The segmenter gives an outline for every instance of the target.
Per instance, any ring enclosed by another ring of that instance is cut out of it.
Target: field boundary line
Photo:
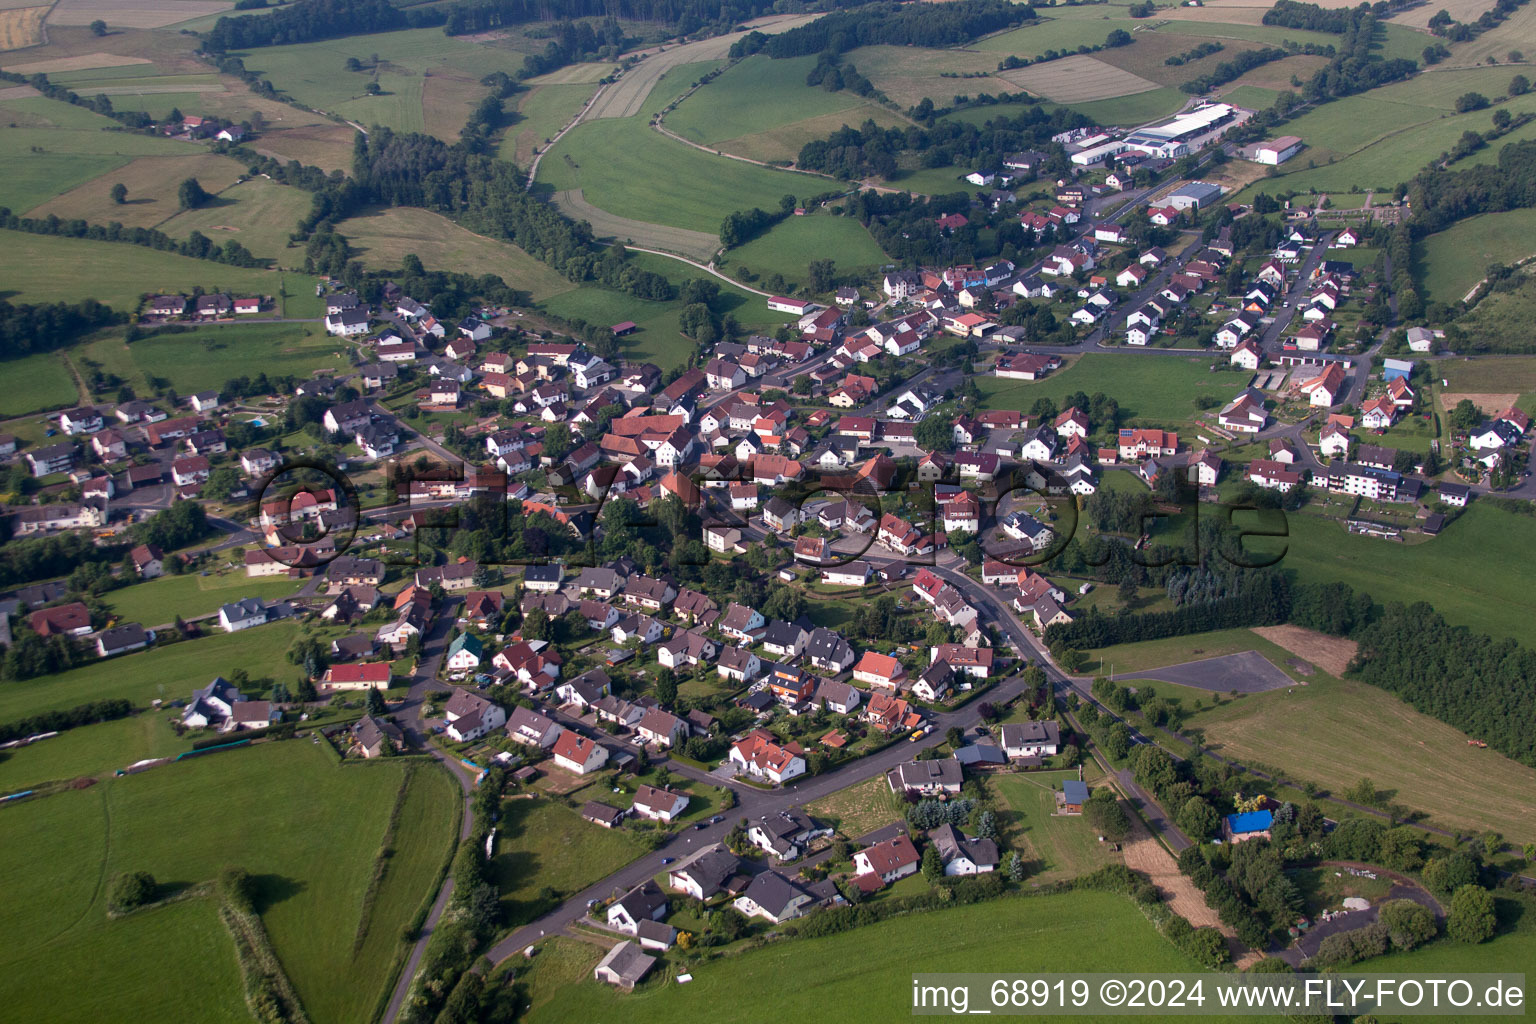
[[[680,261],[712,275],[734,286],[766,298],[772,297],[771,293],[757,289],[738,281],[733,280],[714,268],[712,264],[707,265],[677,254],[658,249],[648,248],[625,243],[626,250],[646,253]]]

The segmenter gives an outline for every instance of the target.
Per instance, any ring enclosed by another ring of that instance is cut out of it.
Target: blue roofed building
[[[1223,824],[1223,835],[1229,842],[1238,842],[1255,838],[1269,838],[1273,820],[1272,812],[1264,810],[1227,815]]]

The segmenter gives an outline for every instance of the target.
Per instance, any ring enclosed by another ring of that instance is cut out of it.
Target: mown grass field
[[[0,691],[0,722],[12,722],[43,711],[69,708],[92,700],[127,698],[137,706],[146,706],[154,699],[188,699],[193,690],[203,687],[216,676],[244,668],[253,679],[267,676],[292,683],[301,671],[286,660],[286,651],[296,634],[297,626],[290,622],[280,622],[231,634],[216,632],[198,639],[93,663],[51,676],[10,683]]]
[[[312,325],[253,323],[204,328],[189,333],[156,335],[125,345],[120,334],[108,334],[87,346],[82,354],[103,364],[103,369],[135,382],[157,376],[170,381],[181,394],[220,386],[235,376],[254,376],[264,371],[270,376],[291,375],[304,379],[320,368],[340,369],[348,365],[344,346]]]
[[[533,800],[505,800],[491,870],[503,897],[510,923],[524,923],[546,910],[536,897],[540,889],[550,886],[563,897],[576,893],[625,865],[648,849],[639,837],[621,829],[608,830],[584,820],[576,810],[550,799],[540,798]]]
[[[388,764],[340,769],[310,742],[299,740],[208,756],[18,806],[6,818],[6,831],[29,839],[0,844],[0,876],[11,894],[11,927],[0,937],[1,993],[12,1010],[32,1019],[73,1020],[127,1019],[248,1020],[232,946],[209,900],[196,900],[111,921],[105,913],[106,886],[122,871],[147,870],[165,885],[184,886],[212,879],[226,865],[239,865],[256,877],[260,890],[259,910],[279,956],[312,1021],[342,1022],[368,1018],[392,971],[401,929],[421,903],[452,839],[453,783],[426,766],[412,775],[404,806],[390,869],[371,911],[368,930],[384,940],[365,958],[352,956],[364,898],[391,809],[406,779],[400,767]],[[142,957],[146,942],[176,984],[145,984]],[[240,813],[201,815],[195,829],[187,829],[187,808],[231,806]]]
[[[904,819],[903,802],[893,794],[883,775],[847,787],[808,805],[806,811],[817,820],[829,822],[845,837],[852,840]]]
[[[232,187],[246,172],[246,167],[231,158],[205,151],[200,153],[138,158],[56,197],[28,212],[33,217],[56,215],[64,219],[79,218],[94,224],[105,224],[115,220],[129,227],[154,227],[182,212],[177,193],[180,183],[188,178],[195,178],[209,194],[216,194]],[[215,197],[204,209],[189,212],[215,214],[234,205],[233,201]],[[127,201],[121,204],[113,202],[109,193],[114,183],[123,183],[128,191]],[[291,221],[296,222],[299,214],[295,213]]]
[[[518,247],[471,232],[438,213],[414,208],[372,209],[338,224],[337,228],[359,252],[358,258],[370,267],[397,269],[407,254],[416,254],[427,268],[451,270],[477,276],[491,274],[502,277],[509,286],[530,292],[535,302],[574,288],[575,284]]]
[[[1115,98],[1066,104],[1076,111],[1100,124],[1109,125],[1135,125],[1169,115],[1178,110],[1188,99],[1187,95],[1176,89],[1165,87]]]
[[[1123,421],[1144,425],[1177,425],[1189,422],[1196,413],[1195,399],[1207,395],[1227,400],[1246,384],[1251,375],[1210,371],[1210,356],[1129,358],[1121,356],[1089,353],[1042,381],[1029,382],[980,374],[974,378],[982,394],[982,408],[1028,411],[1040,397],[1048,397],[1059,405],[1065,397],[1080,390],[1090,395],[1100,392],[1117,399]]]
[[[834,258],[839,274],[877,268],[887,262],[887,257],[863,225],[853,218],[820,214],[787,218],[764,235],[727,253],[732,266],[745,266],[761,276],[779,273],[797,284],[805,282],[809,260],[821,258]]]
[[[1427,601],[1450,622],[1496,636],[1529,637],[1529,619],[1522,601],[1536,586],[1536,568],[1524,555],[1536,541],[1536,520],[1475,502],[1440,534],[1426,543],[1407,545],[1347,533],[1338,522],[1307,515],[1288,516],[1289,539],[1282,541],[1254,537],[1244,542],[1251,550],[1270,552],[1283,542],[1287,551],[1279,566],[1295,572],[1305,582],[1342,581],[1369,595],[1378,603]]]
[[[1536,360],[1521,357],[1503,356],[1492,356],[1466,360],[1449,360],[1436,364],[1435,374],[1449,382],[1444,391],[1452,393],[1491,393],[1536,391]]]
[[[805,144],[813,139],[823,139],[845,126],[861,127],[870,119],[882,127],[905,127],[909,122],[903,117],[883,107],[870,103],[863,103],[831,113],[792,121],[767,130],[725,139],[715,144],[715,148],[727,153],[768,162],[795,162]]]
[[[198,209],[178,212],[156,226],[173,237],[183,238],[198,230],[218,245],[230,240],[238,241],[258,257],[272,260],[275,267],[302,268],[304,256],[303,245],[289,246],[289,239],[300,219],[310,211],[312,200],[310,194],[294,187],[281,184],[259,176],[224,189],[215,202]]]
[[[470,111],[487,90],[478,81],[494,70],[514,74],[522,64],[522,54],[501,46],[479,44],[446,35],[438,28],[425,28],[258,49],[241,55],[248,68],[262,72],[278,87],[308,106],[340,115],[364,125],[379,124],[401,131],[422,131],[455,141]],[[344,62],[352,56],[364,63],[363,71],[347,72]],[[366,86],[376,80],[383,94],[367,97]],[[377,68],[371,67],[374,54],[381,59]]]
[[[777,171],[700,151],[666,138],[648,127],[643,118],[610,118],[582,123],[562,138],[539,163],[538,182],[554,190],[582,189],[587,202],[622,217],[716,234],[724,218],[734,211],[756,207],[775,210],[784,194],[811,195],[831,189],[831,181]]]
[[[20,416],[37,410],[52,408],[78,401],[78,391],[60,353],[49,352],[0,362],[0,370],[11,380],[26,382],[26,389],[9,389],[0,399],[0,417]],[[0,285],[0,297],[6,290]]]
[[[1017,971],[1021,962],[1038,971],[1192,971],[1196,968],[1161,937],[1128,900],[1107,894],[1086,892],[993,901],[962,908],[903,916],[824,938],[785,941],[719,963],[689,968],[694,978],[687,986],[669,983],[675,968],[665,968],[633,994],[622,994],[592,980],[590,971],[604,951],[593,945],[580,982],[565,957],[554,960],[546,983],[538,956],[525,976],[531,986],[529,1024],[622,1018],[635,1024],[692,1019],[704,1015],[726,1024],[760,1021],[766,1004],[788,1017],[819,1017],[831,1006],[842,1007],[841,1016],[852,1022],[888,1021],[911,1012],[911,976],[918,963],[924,971]]]
[[[904,109],[917,105],[925,98],[932,98],[936,106],[948,106],[955,94],[973,95],[983,92],[995,94],[1017,91],[1016,87],[994,74],[1001,54],[965,49],[947,49],[885,45],[857,47],[845,55],[845,60],[853,65],[890,99]],[[951,73],[979,73],[985,73],[987,77],[963,78],[945,77]]]
[[[10,127],[10,122],[0,117],[0,158],[5,161],[6,173],[0,181],[0,204],[18,212],[29,211],[48,200],[144,156],[195,156],[207,153],[202,146],[125,132],[99,130],[116,122],[90,115],[99,123],[94,127],[86,127],[71,114],[67,119],[70,127],[24,126]],[[33,98],[14,102],[50,104],[46,109],[57,114],[56,107],[74,109],[60,102]],[[51,113],[38,116],[51,119]]]
[[[1379,788],[1392,790],[1391,800],[1429,815],[1431,823],[1444,828],[1499,831],[1518,845],[1536,838],[1536,771],[1492,751],[1469,746],[1464,733],[1421,713],[1376,687],[1352,680],[1338,680],[1319,670],[1295,688],[1224,699],[1213,707],[1210,694],[1158,682],[1153,684],[1163,696],[1180,695],[1186,708],[1197,698],[1206,706],[1189,718],[1186,728],[1202,730],[1207,747],[1221,756],[1280,767],[1293,779],[1313,782],[1340,794],[1365,776],[1376,780]]]
[[[682,101],[665,121],[670,129],[694,141],[711,145],[739,136],[764,132],[795,121],[839,112],[864,105],[859,97],[848,91],[831,92],[805,84],[806,74],[816,65],[816,57],[774,60],[758,54],[735,65]]]
[[[973,49],[998,54],[998,59],[1010,54],[1034,59],[1050,50],[1073,52],[1083,45],[1094,46],[1103,44],[1108,34],[1117,29],[1132,32],[1148,23],[1128,17],[1122,8],[1107,6],[1064,7],[1049,10],[1038,22],[976,41]]]
[[[1483,277],[1486,267],[1493,262],[1510,264],[1536,253],[1536,210],[1523,209],[1477,216],[1458,222],[1447,230],[1427,236],[1422,243],[1422,274],[1429,298],[1446,303],[1458,301]]]
[[[536,85],[519,97],[516,109],[519,118],[504,134],[499,153],[500,157],[526,168],[533,158],[535,148],[540,148],[579,112],[597,89],[595,81],[587,83],[561,83]]]
[[[205,577],[200,575],[166,576],[109,592],[104,601],[122,621],[137,621],[148,627],[172,623],[176,617],[188,618],[216,612],[221,605],[247,596],[273,600],[293,595],[301,585],[285,578],[247,579],[242,569],[225,574]]]
[[[133,311],[144,293],[185,292],[200,284],[207,291],[224,290],[236,295],[261,294],[277,297],[284,287],[288,291],[283,314],[290,317],[315,317],[324,313],[314,294],[316,279],[296,273],[234,267],[123,243],[102,242],[0,230],[0,279],[12,302],[75,302],[84,296],[82,268],[90,268],[89,295],[121,311]]]

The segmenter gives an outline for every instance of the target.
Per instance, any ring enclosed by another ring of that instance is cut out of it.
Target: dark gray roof
[[[757,874],[743,894],[775,917],[781,917],[787,912],[792,901],[807,894],[788,879],[774,871],[770,870]]]

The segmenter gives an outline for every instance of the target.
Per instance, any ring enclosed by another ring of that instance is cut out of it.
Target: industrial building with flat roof
[[[1154,156],[1171,159],[1186,155],[1219,137],[1227,130],[1245,121],[1251,112],[1226,103],[1204,104],[1188,112],[1160,122],[1138,128],[1123,140],[1129,148]]]
[[[1181,211],[1193,208],[1198,211],[1219,200],[1222,194],[1221,186],[1212,183],[1197,181],[1191,181],[1181,186],[1166,197],[1165,204]]]

